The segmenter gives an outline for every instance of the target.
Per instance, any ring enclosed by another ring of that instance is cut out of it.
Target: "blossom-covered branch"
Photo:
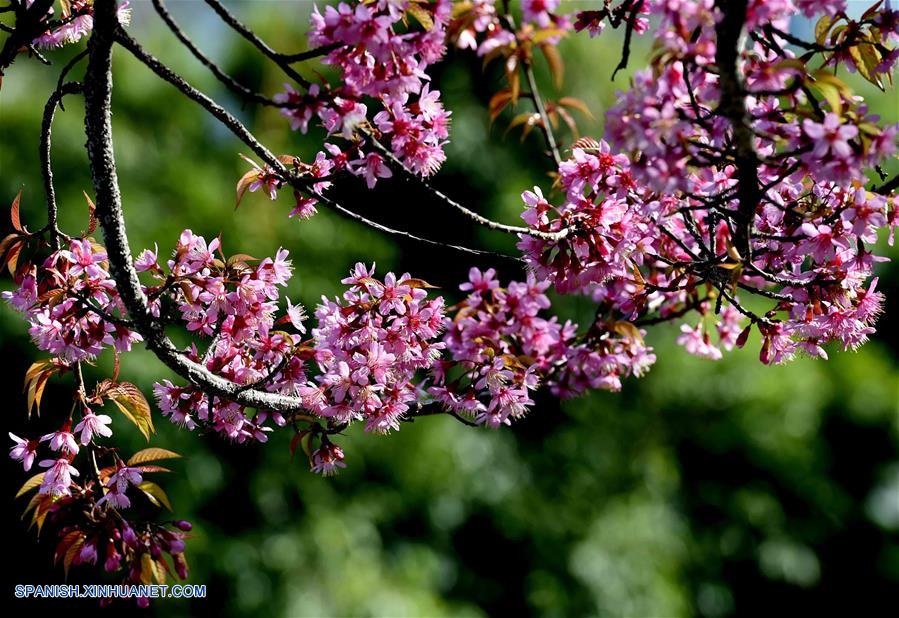
[[[313,159],[275,154],[231,113],[142,48],[127,32],[128,4],[105,0],[62,2],[58,19],[47,0],[10,4],[15,21],[0,52],[3,70],[21,53],[91,40],[59,73],[57,87],[44,105],[39,148],[48,223],[32,233],[20,217],[21,191],[11,205],[12,232],[0,241],[0,258],[16,285],[2,296],[26,321],[35,346],[50,357],[33,363],[24,377],[29,411],[38,410],[48,380],[71,375],[74,404],[69,414],[56,414],[57,431],[31,438],[14,436],[10,455],[29,471],[41,450],[50,453],[19,494],[36,491],[27,508],[38,528],[50,521],[59,535],[56,558],[66,567],[99,562],[127,582],[159,580],[170,570],[185,578],[184,540],[188,522],[154,523],[135,512],[143,505],[170,506],[164,490],[144,476],[168,471],[156,462],[178,456],[155,446],[125,458],[111,442],[115,421],[99,408],[109,404],[148,438],[154,433],[152,408],[138,387],[120,379],[118,358],[142,343],[179,377],[154,384],[156,407],[177,426],[241,443],[266,441],[278,427],[292,431],[291,453],[302,447],[313,471],[329,476],[348,463],[338,437],[357,426],[382,435],[424,416],[447,415],[470,426],[506,427],[533,411],[539,387],[563,399],[594,389],[619,390],[627,378],[644,376],[656,360],[647,327],[678,320],[677,342],[692,354],[713,360],[747,344],[756,329],[762,363],[783,363],[801,354],[826,358],[828,347],[856,348],[868,339],[884,303],[876,279],[876,242],[899,223],[898,185],[879,166],[896,152],[897,126],[882,125],[836,70],[845,67],[885,91],[899,54],[899,13],[878,3],[854,19],[843,1],[607,1],[599,8],[566,16],[559,0],[524,0],[515,5],[487,0],[385,0],[342,2],[312,11],[305,53],[278,53],[216,0],[206,0],[216,15],[294,82],[273,96],[255,92],[232,77],[191,41],[160,0],[153,0],[157,15],[183,46],[245,103],[277,107],[293,131],[318,122],[327,135]],[[294,270],[287,248],[262,259],[223,250],[228,239],[208,239],[189,230],[135,255],[130,247],[113,146],[112,51],[119,46],[229,130],[254,156],[243,156],[250,168],[236,183],[237,203],[256,191],[276,200],[284,187],[292,192],[291,219],[308,220],[320,205],[387,235],[476,260],[454,304],[414,274],[379,273],[361,260],[351,268],[340,297],[322,298],[311,316],[283,294]],[[430,71],[452,48],[480,55],[488,72],[501,65],[501,86],[486,105],[491,124],[526,98],[533,107],[510,118],[508,127],[543,133],[553,166],[552,185],[523,192],[523,226],[503,224],[453,200],[430,182],[445,160],[451,118]],[[620,68],[628,65],[633,38],[652,31],[657,51],[607,113],[605,139],[582,137],[572,111],[590,115],[582,101],[540,88],[534,63],[545,61],[557,91],[563,87],[562,41],[574,31],[599,37],[606,27],[626,29]],[[372,221],[335,200],[329,189],[353,177],[371,188],[395,174],[479,226],[518,236],[521,258],[427,238]],[[87,196],[89,223],[80,235],[61,231],[50,153],[52,121],[65,96],[82,92],[94,200]],[[596,306],[592,320],[582,326],[553,313],[553,294],[585,295]],[[113,374],[90,385],[83,368],[103,353],[115,357]],[[502,281],[489,263],[499,258],[528,268],[520,280]],[[816,18],[814,42],[790,33],[789,20],[799,14]],[[339,77],[311,82],[292,66],[320,61]],[[179,348],[168,335],[176,328],[190,336],[190,344]],[[65,81],[87,56],[84,80]]]

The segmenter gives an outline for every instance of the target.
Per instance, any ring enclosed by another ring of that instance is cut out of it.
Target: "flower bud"
[[[172,521],[172,525],[181,530],[185,532],[188,532],[192,530],[192,525],[189,521],[183,520]]]

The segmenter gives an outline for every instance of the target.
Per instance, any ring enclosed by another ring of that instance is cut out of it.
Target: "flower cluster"
[[[448,137],[449,113],[442,106],[439,92],[430,88],[426,69],[445,54],[446,27],[450,16],[451,4],[450,0],[418,1],[383,1],[375,2],[340,3],[337,7],[327,6],[323,14],[316,8],[313,13],[308,39],[311,47],[335,48],[321,59],[324,64],[336,67],[340,72],[340,87],[314,84],[303,94],[290,86],[275,99],[288,105],[281,112],[290,119],[291,127],[306,132],[310,120],[316,116],[328,133],[351,139],[358,129],[377,130],[377,134],[406,166],[422,176],[429,176],[437,171],[445,159],[443,147]],[[365,177],[370,188],[379,178],[390,177],[384,161],[380,154],[362,152],[347,168],[354,174]],[[420,27],[400,28],[410,17],[417,21]],[[368,107],[375,103],[380,109],[370,119]]]
[[[560,241],[548,241],[529,236],[523,237],[518,246],[540,280],[551,281],[561,293],[589,291],[609,279],[627,277],[642,260],[643,255],[656,236],[657,230],[646,213],[642,190],[638,188],[632,177],[627,156],[612,154],[607,143],[582,140],[572,151],[572,157],[560,164],[558,182],[565,195],[564,205],[555,208],[546,200],[538,187],[522,194],[527,210],[521,215],[531,228],[546,232],[569,231]]]
[[[573,27],[567,16],[556,12],[561,4],[561,0],[521,0],[520,5],[522,14],[523,28],[516,30],[508,15],[501,15],[497,9],[496,0],[476,0],[457,9],[454,21],[450,29],[455,45],[461,49],[475,50],[478,56],[489,57],[502,51],[517,47],[521,43],[534,41],[538,32],[544,32],[536,39],[545,44],[556,44],[564,32]]]
[[[885,47],[899,36],[899,13],[888,9],[867,12],[861,21],[851,22],[842,12],[846,2],[820,3],[785,2],[751,2],[745,19],[749,31],[763,23],[771,37],[755,36],[741,57],[741,79],[752,96],[747,101],[759,154],[772,160],[769,172],[773,179],[796,164],[816,180],[865,178],[862,172],[895,151],[896,127],[881,128],[845,84],[823,68],[841,63],[880,87],[899,57],[899,53]],[[661,18],[656,38],[664,48],[652,67],[637,72],[633,88],[622,93],[608,117],[609,137],[617,147],[642,154],[634,173],[656,191],[693,191],[696,183],[690,172],[695,165],[706,165],[717,158],[731,128],[725,119],[712,113],[721,95],[716,67],[716,25],[721,18],[710,0],[702,2],[646,2],[646,8]],[[789,48],[788,18],[801,10],[807,14],[825,13],[820,40],[827,39],[835,51],[821,54],[822,67],[814,68],[811,53],[800,58]],[[818,92],[829,110],[808,98]]]
[[[124,584],[153,582],[163,583],[172,569],[165,557],[167,553],[177,576],[186,580],[189,571],[184,556],[186,533],[193,527],[186,521],[171,522],[170,527],[138,520],[121,512],[133,506],[128,493],[141,495],[152,504],[168,503],[168,499],[159,485],[143,479],[145,474],[167,470],[151,462],[178,456],[167,450],[150,448],[136,453],[126,465],[111,448],[100,452],[92,441],[94,432],[106,437],[111,436],[109,416],[93,414],[85,404],[82,420],[74,429],[82,432],[81,445],[93,450],[93,459],[83,474],[72,464],[80,450],[71,428],[71,421],[66,421],[60,430],[31,441],[9,434],[14,442],[10,455],[14,460],[21,461],[26,471],[30,469],[39,444],[47,441],[51,449],[58,452],[54,457],[39,462],[44,471],[28,480],[18,494],[24,495],[38,488],[26,510],[39,530],[48,525],[57,531],[56,562],[62,561],[67,572],[71,566],[101,564],[106,573],[119,573]],[[115,465],[99,468],[97,462],[106,459],[111,454]],[[138,606],[147,606],[148,598],[137,598]]]
[[[897,201],[866,188],[865,171],[895,152],[897,127],[879,127],[860,99],[832,74],[811,71],[812,53],[800,60],[784,49],[791,41],[778,30],[792,13],[811,10],[810,3],[750,3],[745,27],[766,23],[770,37],[755,36],[738,62],[738,79],[752,95],[745,98],[754,154],[736,150],[731,119],[715,111],[722,104],[721,69],[716,67],[717,29],[724,18],[709,1],[696,3],[647,2],[643,8],[660,17],[656,35],[664,49],[649,69],[640,72],[607,117],[608,136],[624,157],[604,142],[579,140],[570,159],[559,166],[558,187],[565,193],[562,206],[552,206],[539,190],[524,193],[524,220],[537,231],[566,233],[556,242],[525,235],[519,245],[539,277],[552,281],[560,292],[582,292],[600,303],[599,314],[629,320],[666,320],[697,311],[702,317],[696,325],[685,324],[678,340],[689,352],[709,359],[745,342],[748,332],[739,322],[748,318],[762,336],[761,360],[766,363],[784,362],[799,352],[826,358],[823,346],[831,341],[852,349],[867,340],[883,300],[871,279],[873,264],[883,259],[871,253],[879,231],[895,226]],[[891,64],[884,47],[899,28],[894,10],[873,8],[849,29],[836,29],[828,40],[847,48],[857,44],[871,50],[871,37],[878,36],[876,58],[867,52],[869,66],[854,65],[869,81],[878,82],[879,62]],[[814,3],[825,16],[818,31],[847,18],[840,3]],[[736,292],[772,301],[773,308],[762,315],[747,310]],[[836,52],[824,51],[824,64],[833,64]],[[599,16],[613,20],[614,11]],[[752,168],[757,180],[745,175]]]
[[[237,384],[247,386],[257,384],[260,389],[282,394],[296,394],[295,384],[304,380],[302,359],[295,353],[304,331],[302,307],[290,305],[280,322],[292,326],[296,333],[276,329],[275,313],[278,309],[279,289],[288,283],[292,270],[287,251],[279,250],[274,258],[266,258],[260,261],[245,255],[237,255],[227,260],[216,258],[220,240],[208,241],[186,229],[180,236],[173,255],[163,269],[154,252],[144,252],[137,262],[138,269],[152,274],[161,284],[147,289],[149,297],[165,298],[174,302],[187,329],[212,340],[203,354],[194,346],[186,353],[191,359],[204,365],[208,370]],[[265,441],[272,428],[265,423],[270,419],[277,425],[284,425],[281,415],[261,411],[251,415],[246,408],[234,402],[209,395],[191,386],[179,387],[166,380],[155,385],[154,389],[161,411],[174,422],[193,430],[200,425],[240,442],[251,440]]]
[[[444,338],[450,358],[435,365],[435,385],[429,389],[430,394],[447,409],[494,428],[523,416],[533,403],[530,394],[542,380],[547,382],[554,394],[566,397],[578,395],[590,388],[617,390],[621,387],[620,379],[629,375],[642,375],[655,360],[651,349],[643,345],[642,332],[634,328],[596,326],[594,331],[583,337],[577,336],[577,326],[569,321],[562,324],[554,315],[548,319],[539,315],[550,308],[550,301],[544,293],[551,283],[530,277],[524,282],[510,282],[507,287],[501,287],[492,268],[484,272],[473,268],[461,289],[469,293],[454,317],[447,320],[447,331]]]
[[[316,310],[317,326],[313,331],[316,362],[320,371],[313,384],[304,387],[303,396],[312,412],[342,425],[358,420],[365,420],[367,432],[385,433],[398,428],[400,420],[418,398],[418,386],[414,380],[417,371],[429,369],[445,347],[436,339],[442,329],[444,306],[442,297],[428,299],[425,283],[406,274],[398,277],[389,272],[382,282],[374,278],[374,269],[358,263],[349,277],[342,282],[350,286],[341,300],[328,301],[325,297]]]
[[[330,178],[343,171],[363,174],[370,189],[377,178],[391,175],[381,159],[369,161],[355,161],[352,155],[359,152],[359,144],[352,145],[345,151],[330,143],[324,143],[325,151],[319,151],[311,163],[304,162],[298,157],[290,155],[282,155],[277,158],[283,166],[286,173],[307,183],[308,190],[304,193],[294,188],[295,205],[288,216],[306,220],[317,214],[316,206],[320,197],[332,184]],[[283,174],[267,164],[260,165],[248,157],[240,156],[253,167],[239,179],[236,187],[238,207],[246,192],[262,191],[272,200],[277,199],[278,192],[287,181]]]
[[[281,297],[293,273],[286,249],[264,259],[222,253],[221,243],[184,230],[167,260],[154,247],[132,260],[149,315],[128,316],[110,271],[106,250],[90,238],[99,221],[92,215],[88,232],[75,239],[58,230],[55,216],[36,233],[21,225],[18,196],[10,212],[14,232],[0,240],[0,263],[12,272],[17,288],[1,296],[27,319],[35,346],[51,355],[25,372],[28,412],[37,407],[50,376],[72,374],[75,405],[46,434],[12,438],[11,458],[33,473],[18,495],[34,492],[26,510],[38,528],[50,522],[60,535],[55,555],[66,566],[102,563],[106,571],[121,573],[124,582],[163,582],[166,572],[188,575],[183,553],[188,522],[146,523],[133,514],[147,504],[168,506],[168,496],[147,476],[169,470],[153,463],[177,454],[150,447],[125,460],[104,441],[112,436],[112,419],[100,409],[111,403],[147,438],[154,431],[150,405],[136,386],[119,380],[118,356],[146,336],[189,381],[182,386],[165,379],[154,386],[158,406],[173,423],[241,443],[265,442],[276,426],[292,429],[291,453],[301,445],[314,472],[329,476],[345,466],[345,453],[332,439],[355,422],[376,435],[398,430],[402,421],[444,410],[462,422],[501,428],[529,413],[542,383],[557,397],[574,397],[590,389],[620,390],[624,378],[643,376],[656,360],[643,326],[680,320],[676,342],[692,355],[714,360],[758,334],[760,361],[780,364],[800,354],[827,358],[827,346],[855,349],[872,334],[884,301],[875,276],[875,244],[899,224],[899,196],[878,165],[895,154],[899,127],[883,125],[838,73],[844,67],[883,91],[899,58],[899,12],[882,2],[851,18],[845,0],[748,0],[745,14],[713,0],[630,0],[601,2],[569,19],[560,0],[521,0],[520,14],[493,0],[348,0],[312,13],[308,57],[319,57],[338,77],[295,89],[290,86],[274,100],[293,129],[306,133],[312,121],[322,124],[328,139],[311,162],[287,154],[256,164],[237,182],[237,204],[247,192],[261,191],[274,200],[285,185],[295,187],[291,217],[310,218],[337,176],[356,175],[370,188],[391,175],[392,158],[424,178],[444,163],[450,118],[427,72],[452,45],[502,63],[506,86],[489,99],[491,120],[527,96],[535,109],[515,117],[509,126],[540,127],[558,171],[551,194],[537,187],[523,193],[525,230],[517,244],[529,269],[526,279],[502,285],[493,270],[471,269],[462,301],[449,310],[424,280],[356,264],[340,297],[321,299],[308,335],[303,308]],[[577,135],[570,108],[590,112],[578,98],[543,99],[533,69],[538,50],[559,87],[565,67],[555,45],[572,30],[598,37],[607,27],[627,29],[622,67],[626,65],[632,35],[652,32],[656,43],[651,66],[638,72],[607,115],[607,140],[577,139],[568,150],[553,132],[562,121]],[[63,1],[60,20],[49,13],[20,40],[46,49],[81,40],[94,28],[92,0]],[[595,318],[583,329],[550,313],[549,290],[584,295],[596,304]],[[112,376],[87,389],[81,369],[106,349],[116,356]],[[805,41],[788,30],[793,16],[815,17],[814,40]],[[186,349],[172,350],[163,330],[178,325],[196,338]],[[117,19],[126,24],[131,12],[122,1]]]
[[[45,519],[60,529],[55,552],[58,561],[63,561],[66,570],[76,565],[101,565],[105,573],[119,573],[121,585],[139,585],[149,583],[165,583],[167,573],[182,580],[188,578],[188,566],[184,555],[186,534],[193,526],[185,520],[174,521],[168,526],[142,522],[129,522],[113,515],[112,511],[95,511],[86,517],[84,507],[91,507],[89,496],[72,496],[60,500]],[[148,607],[149,597],[139,596],[134,599],[138,607]]]
[[[47,24],[48,29],[31,43],[40,48],[54,48],[77,42],[89,35],[93,28],[93,5],[92,0],[71,0],[71,2],[63,2],[60,19],[53,20],[54,11],[52,6],[41,22]],[[118,18],[121,24],[129,25],[131,17],[131,10],[127,0],[118,5]],[[26,6],[30,7],[35,0],[26,0]]]
[[[417,398],[416,371],[429,368],[444,345],[436,340],[443,323],[443,298],[428,300],[424,281],[389,273],[382,282],[374,278],[374,271],[359,264],[344,282],[351,286],[340,301],[324,299],[316,311],[317,325],[310,341],[301,341],[305,330],[302,308],[288,303],[285,315],[276,321],[278,289],[288,281],[291,269],[284,250],[253,268],[233,258],[225,265],[211,254],[219,247],[217,241],[208,244],[188,231],[182,235],[165,281],[178,281],[179,309],[188,329],[215,337],[202,356],[194,347],[188,355],[214,373],[237,384],[301,398],[307,411],[342,426],[356,420],[365,420],[367,430],[383,433],[398,427],[399,420]],[[223,398],[212,398],[193,386],[177,386],[166,380],[154,387],[161,410],[176,422],[191,429],[201,424],[239,442],[249,439],[265,441],[271,428],[263,425],[269,417],[278,425],[286,423],[281,414],[260,411],[251,419],[245,407]],[[274,328],[277,323],[290,324],[298,335]],[[314,361],[317,371],[313,381],[307,361]],[[153,260],[149,270],[161,269]]]
[[[89,239],[72,239],[68,249],[52,252],[39,267],[31,265],[17,272],[18,288],[11,292],[3,292],[2,297],[25,316],[30,325],[29,331],[37,347],[69,362],[91,359],[108,346],[119,352],[129,351],[133,343],[142,340],[139,335],[122,324],[119,316],[124,315],[124,310],[109,273],[105,250]]]

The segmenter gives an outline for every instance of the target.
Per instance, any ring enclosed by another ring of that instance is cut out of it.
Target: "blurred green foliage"
[[[320,479],[288,454],[289,431],[277,432],[266,446],[239,447],[179,430],[157,415],[154,443],[185,454],[163,483],[180,517],[196,523],[188,548],[192,582],[208,584],[208,600],[156,602],[158,615],[287,616],[588,616],[729,616],[777,612],[882,614],[892,604],[899,581],[899,327],[899,271],[888,263],[879,272],[889,305],[878,337],[857,353],[833,353],[830,362],[804,360],[770,369],[757,362],[757,341],[715,363],[694,359],[673,344],[676,326],[656,328],[650,337],[660,360],[645,380],[627,382],[621,394],[600,393],[561,405],[544,395],[531,418],[501,431],[471,430],[448,418],[424,418],[388,437],[370,436],[355,426],[342,441],[349,467],[336,479]],[[452,291],[470,264],[455,255],[435,255],[322,212],[307,223],[286,219],[289,196],[272,203],[255,193],[234,211],[234,184],[245,169],[240,144],[196,107],[118,50],[116,57],[114,120],[116,150],[132,249],[155,245],[168,253],[183,227],[211,237],[221,233],[226,251],[270,256],[279,245],[290,249],[297,272],[288,294],[313,308],[320,296],[340,293],[339,279],[356,260],[376,261],[380,270],[409,270]],[[436,183],[491,217],[514,223],[520,210],[519,192],[538,183],[548,188],[539,134],[523,142],[487,120],[486,101],[501,81],[473,59],[452,53],[436,80],[455,116],[448,160]],[[37,155],[40,107],[56,81],[55,70],[21,59],[9,72],[0,95],[0,193],[7,201],[24,184],[23,219],[35,229],[45,221]],[[275,152],[314,154],[321,136],[290,133],[275,109],[244,108],[176,44],[144,2],[136,2],[133,32],[152,51],[237,113]],[[500,250],[513,251],[513,241],[459,222],[432,202],[401,185],[373,192],[349,192],[350,205],[378,219]],[[195,38],[240,80],[266,93],[278,91],[283,77],[216,21],[201,3],[172,1],[171,9]],[[64,229],[83,230],[88,215],[81,191],[89,188],[80,101],[73,96],[55,124],[53,154]],[[600,118],[628,77],[608,81],[621,49],[614,34],[593,41],[579,38],[561,43],[567,66],[565,94],[582,97]],[[37,354],[19,317],[3,306],[0,316],[8,426],[25,433],[20,378]],[[274,47],[288,51],[300,49],[310,2],[229,3]],[[25,534],[11,497],[23,478],[16,464],[7,466],[7,533],[22,559],[14,583],[60,582],[47,538],[35,549],[33,531]],[[154,380],[171,376],[150,354],[140,351],[124,356],[122,373],[149,393]],[[53,383],[46,394],[42,430],[63,413],[69,394],[66,383]],[[857,85],[887,121],[899,118],[896,91],[881,94]],[[593,311],[584,299],[554,299],[561,315],[587,321]],[[118,416],[113,427],[126,446],[141,448],[142,438]],[[581,118],[584,133],[601,135],[601,122]],[[644,41],[631,58],[632,69],[649,53]],[[111,361],[104,357],[88,378],[108,372]],[[74,52],[52,53],[58,65]]]

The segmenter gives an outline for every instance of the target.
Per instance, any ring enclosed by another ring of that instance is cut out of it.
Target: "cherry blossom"
[[[10,450],[10,458],[16,461],[21,461],[25,472],[30,470],[33,464],[35,458],[38,445],[37,441],[23,439],[10,432],[9,437],[13,440],[14,445]]]
[[[241,444],[266,442],[277,428],[292,432],[291,453],[305,452],[312,471],[329,477],[347,466],[338,436],[353,429],[384,436],[425,415],[446,414],[468,425],[504,428],[539,410],[539,389],[567,399],[597,389],[615,391],[647,373],[656,361],[653,337],[668,336],[687,353],[712,361],[747,345],[754,331],[761,363],[776,364],[858,348],[872,336],[886,300],[877,288],[882,238],[892,245],[899,218],[899,195],[880,165],[896,154],[899,127],[884,124],[842,76],[849,71],[885,92],[899,57],[899,12],[880,2],[856,17],[844,0],[750,0],[741,11],[712,0],[650,0],[597,3],[571,16],[562,1],[351,0],[313,8],[304,54],[273,53],[234,19],[229,23],[294,80],[272,98],[225,78],[197,49],[190,50],[232,89],[279,110],[292,131],[325,133],[313,156],[273,155],[236,118],[147,57],[120,27],[131,19],[127,1],[112,6],[73,0],[22,25],[23,6],[12,6],[18,51],[47,50],[91,36],[89,73],[101,64],[104,7],[108,36],[227,125],[254,153],[235,190],[238,206],[247,193],[293,197],[288,217],[306,221],[324,207],[346,212],[329,190],[347,178],[370,189],[395,176],[423,184],[429,195],[492,230],[516,235],[526,271],[510,279],[493,268],[470,268],[467,280],[443,296],[416,273],[376,275],[376,267],[359,261],[341,281],[346,290],[307,309],[284,296],[294,271],[289,251],[281,247],[261,259],[225,251],[224,240],[190,231],[131,256],[117,199],[115,166],[93,175],[97,197],[85,232],[73,237],[58,229],[56,195],[48,189],[48,224],[31,232],[22,223],[17,196],[10,213],[14,232],[0,241],[0,255],[15,284],[1,296],[24,320],[41,357],[25,373],[29,413],[38,408],[48,379],[72,377],[73,408],[52,418],[49,433],[31,441],[11,434],[10,458],[30,471],[39,451],[48,453],[22,491],[38,490],[29,508],[34,522],[57,528],[57,552],[71,564],[101,565],[127,582],[145,582],[163,570],[187,577],[184,520],[160,524],[137,518],[143,503],[167,503],[161,488],[144,477],[167,469],[152,462],[178,455],[153,446],[130,457],[96,439],[113,437],[113,418],[99,411],[115,407],[149,439],[154,413],[138,387],[120,379],[120,357],[142,342],[181,377],[154,384],[155,407],[176,426]],[[521,187],[523,228],[489,220],[426,184],[445,162],[453,112],[445,108],[435,66],[451,47],[471,51],[487,63],[501,59],[504,87],[489,98],[490,120],[525,100],[533,108],[510,122],[543,136],[553,184]],[[632,36],[651,35],[655,49],[648,65],[636,71],[607,113],[603,136],[581,138],[569,109],[590,110],[572,97],[543,98],[533,68],[541,53],[560,88],[563,75],[559,44],[566,36],[600,36],[609,29],[624,29],[622,58],[617,70],[627,67]],[[554,311],[554,299],[571,293],[591,304],[591,318],[581,326]],[[82,370],[105,353],[115,364],[110,376],[96,381]],[[793,18],[813,18],[815,39],[806,41],[789,30]],[[109,149],[87,149],[93,168],[109,167]],[[291,65],[314,59],[330,70],[299,74]],[[49,109],[81,87],[56,90]],[[393,229],[392,233],[433,245],[441,242]],[[85,108],[97,106],[97,91],[85,88]],[[680,329],[658,334],[648,329],[666,321]],[[88,120],[111,115],[107,100]],[[570,128],[570,142],[556,134],[561,121]],[[45,185],[52,189],[49,161],[43,161]],[[167,334],[179,328],[187,343]]]
[[[70,459],[63,457],[57,459],[49,459],[40,461],[39,465],[47,469],[44,474],[44,478],[40,488],[40,493],[44,493],[53,496],[66,496],[71,495],[72,476],[76,477],[80,475],[79,471],[71,465]]]

